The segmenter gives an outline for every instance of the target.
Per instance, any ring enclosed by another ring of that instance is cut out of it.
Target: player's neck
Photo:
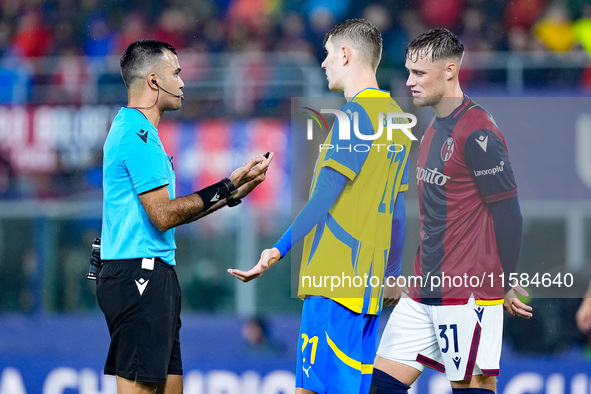
[[[349,101],[364,89],[371,88],[379,89],[379,87],[374,73],[370,73],[366,72],[359,77],[351,78],[347,85],[344,89],[344,95],[347,102]]]
[[[163,111],[158,104],[159,94],[145,88],[143,90],[135,89],[128,90],[128,103],[127,108],[135,109],[141,112],[150,122],[157,129],[161,116],[163,115]]]
[[[457,85],[445,95],[445,97],[441,98],[438,103],[432,106],[432,107],[435,112],[436,116],[441,118],[449,116],[453,111],[461,105],[463,101],[464,95],[459,85]]]
[[[150,122],[155,128],[157,128],[160,120],[163,113],[156,105],[151,108],[145,108],[150,105],[140,105],[141,103],[136,102],[133,100],[129,100],[127,108],[134,109],[142,113]]]
[[[158,128],[159,122],[162,116],[162,111],[156,107],[150,110],[144,110],[144,112],[143,112],[146,117],[151,123],[155,128]]]

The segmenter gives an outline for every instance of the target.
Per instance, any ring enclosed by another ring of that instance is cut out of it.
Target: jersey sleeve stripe
[[[518,189],[514,189],[512,190],[503,192],[488,196],[485,196],[484,199],[486,203],[492,203],[500,201],[506,199],[514,197],[518,195],[517,190]]]
[[[352,170],[344,165],[332,159],[327,160],[329,161],[324,162],[321,166],[324,167],[328,167],[332,168],[345,176],[350,180],[354,180],[357,174]]]

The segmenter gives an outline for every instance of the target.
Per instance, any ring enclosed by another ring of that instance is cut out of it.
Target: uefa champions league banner
[[[0,394],[116,394],[115,377],[103,375],[102,371],[109,344],[107,327],[103,317],[99,313],[85,316],[67,315],[58,316],[4,315],[0,319]],[[269,340],[282,346],[267,347],[250,343],[242,334],[244,320],[232,316],[189,315],[182,316],[183,326],[181,333],[185,390],[186,394],[283,394],[292,393],[295,382],[295,353],[299,324],[299,316],[284,316],[268,319]]]
[[[101,374],[108,346],[108,335],[104,319],[99,314],[83,316],[28,316],[22,315],[0,316],[0,394],[116,394],[115,378]],[[185,394],[285,394],[294,392],[296,348],[300,316],[276,316],[269,319],[270,339],[282,346],[265,349],[247,344],[241,335],[242,320],[233,316],[189,315],[184,317],[181,338],[183,355]],[[503,353],[497,394],[588,394],[591,389],[591,362],[584,359],[580,351],[559,355],[517,355],[505,349]],[[410,391],[411,394],[452,394],[444,374],[427,369]],[[387,319],[385,315],[381,320],[382,329]]]

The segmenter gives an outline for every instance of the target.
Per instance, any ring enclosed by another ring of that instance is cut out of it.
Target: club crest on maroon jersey
[[[452,137],[449,137],[444,143],[441,150],[441,157],[444,162],[448,161],[451,157],[454,151],[454,141]]]

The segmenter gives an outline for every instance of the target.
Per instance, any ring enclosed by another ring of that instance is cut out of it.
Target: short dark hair
[[[130,44],[124,52],[120,60],[120,69],[125,85],[129,88],[136,79],[145,77],[149,71],[145,72],[147,67],[153,67],[155,63],[161,60],[165,50],[167,50],[177,55],[176,49],[170,44],[155,40],[141,39]]]
[[[325,36],[323,44],[324,46],[330,37],[333,41],[343,39],[351,41],[353,45],[365,55],[369,63],[372,67],[377,68],[382,54],[382,37],[380,32],[376,27],[366,20],[361,18],[357,18],[344,21],[333,27]]]
[[[436,28],[427,31],[415,38],[407,45],[406,54],[406,58],[410,60],[426,57],[430,55],[432,62],[440,59],[455,58],[462,59],[464,52],[464,46],[456,35],[447,29],[443,28]]]

